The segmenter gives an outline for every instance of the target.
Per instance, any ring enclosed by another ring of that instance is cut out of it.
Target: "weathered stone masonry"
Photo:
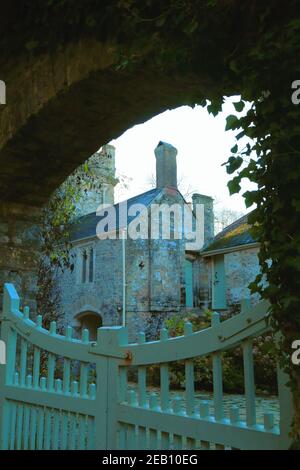
[[[35,302],[37,275],[40,253],[39,225],[41,216],[41,212],[39,208],[17,204],[1,204],[0,209],[0,305],[2,305],[2,300],[3,284],[6,282],[13,282],[22,298],[23,304],[35,309],[36,305]]]
[[[177,203],[182,209],[187,204],[177,188],[176,149],[169,144],[160,142],[155,151],[159,187],[137,196],[127,201],[127,208],[140,203],[148,210],[147,214],[148,239],[134,239],[127,237],[123,246],[121,239],[113,240],[109,239],[99,240],[96,235],[96,228],[100,219],[95,212],[89,213],[79,219],[72,241],[76,255],[76,267],[74,272],[61,274],[58,281],[62,295],[62,309],[65,313],[65,321],[73,324],[79,330],[82,325],[80,319],[83,313],[97,315],[102,321],[102,325],[121,325],[124,305],[123,293],[125,284],[125,296],[126,324],[131,338],[136,338],[137,331],[145,331],[149,338],[155,337],[166,318],[178,312],[184,305],[185,300],[181,293],[185,288],[185,241],[184,236],[180,239],[169,238],[152,239],[151,232],[152,215],[151,210],[152,204],[171,206]],[[93,282],[82,282],[82,256],[84,252],[93,253]],[[125,250],[125,280],[123,272],[123,250]],[[90,210],[92,206],[84,203],[79,206]],[[174,220],[171,220],[171,232],[174,231]],[[120,205],[115,205],[116,211],[120,212]],[[117,238],[124,227],[117,230]],[[158,222],[162,229],[162,219]],[[114,175],[114,167],[110,171]],[[97,209],[96,203],[93,211]]]
[[[145,330],[149,337],[153,337],[166,318],[179,311],[181,300],[180,296],[184,281],[184,263],[185,257],[184,240],[133,240],[129,238],[125,241],[126,259],[126,318],[130,336],[134,338],[137,332]],[[76,328],[80,328],[80,323],[76,320],[77,316],[84,312],[94,312],[101,316],[103,325],[120,325],[122,320],[121,314],[123,305],[122,290],[123,285],[122,264],[122,243],[121,239],[111,240],[98,240],[95,235],[94,238],[79,241],[74,248],[76,255],[76,267],[74,273],[66,272],[60,275],[59,283],[61,288],[62,306],[65,313],[65,321],[71,324]],[[81,283],[80,258],[83,249],[88,249],[92,247],[94,251],[94,277],[93,282]],[[157,201],[163,203],[179,201],[183,203],[182,197],[177,191],[169,196],[165,190]]]

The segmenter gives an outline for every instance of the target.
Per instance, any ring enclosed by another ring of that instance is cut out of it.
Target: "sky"
[[[116,166],[117,174],[125,177],[126,186],[120,184],[116,187],[115,196],[116,202],[123,200],[146,191],[152,188],[151,182],[155,176],[155,162],[154,149],[161,140],[169,143],[178,149],[177,160],[177,171],[180,191],[185,195],[196,192],[214,197],[217,208],[227,208],[242,213],[248,212],[241,193],[254,187],[248,182],[244,181],[240,195],[229,196],[227,184],[231,176],[227,175],[224,163],[231,154],[230,150],[236,143],[234,137],[237,131],[225,131],[226,118],[227,114],[237,114],[231,101],[239,101],[239,97],[228,98],[224,104],[222,112],[216,117],[209,114],[206,110],[199,106],[192,108],[188,106],[183,106],[173,110],[169,110],[141,124],[131,128],[118,138],[110,142],[116,149]],[[192,199],[187,196],[187,200]]]

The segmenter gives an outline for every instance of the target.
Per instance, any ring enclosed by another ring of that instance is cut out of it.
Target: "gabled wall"
[[[125,243],[126,251],[126,301],[127,319],[130,333],[132,337],[140,330],[146,330],[149,337],[153,337],[161,326],[165,318],[179,311],[181,304],[181,290],[184,284],[185,240],[135,240],[127,239]],[[103,240],[93,239],[95,240],[77,243],[75,249],[77,254],[76,265],[74,273],[66,272],[60,275],[60,280],[62,289],[62,306],[66,314],[66,320],[71,321],[82,309],[84,304],[92,306],[102,316],[104,326],[121,324],[123,279],[122,272],[122,240]],[[90,283],[80,283],[80,250],[90,244],[94,247],[95,257],[94,263],[95,267],[94,281]],[[183,198],[176,190],[166,188],[154,202],[161,204],[184,204]]]

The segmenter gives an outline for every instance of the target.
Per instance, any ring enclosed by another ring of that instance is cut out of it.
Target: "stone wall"
[[[247,249],[241,250],[226,254],[224,259],[226,279],[226,294],[228,307],[229,306],[236,303],[245,298],[250,298],[254,304],[259,298],[257,294],[251,295],[248,287],[249,283],[253,282],[256,276],[260,271],[258,256],[259,248],[249,248]]]
[[[165,320],[179,311],[181,304],[181,289],[184,282],[183,274],[184,264],[184,251],[179,240],[142,240],[134,241],[130,240],[128,243],[129,249],[127,253],[127,317],[129,321],[128,325],[131,338],[139,331],[145,331],[148,338],[152,338],[156,337]]]
[[[85,311],[94,311],[101,315],[103,326],[115,326],[120,324],[121,320],[122,296],[122,248],[120,240],[97,240],[90,242],[82,242],[76,245],[73,251],[76,255],[75,268],[73,272],[67,271],[59,274],[59,283],[61,291],[61,301],[65,322],[75,327],[79,324],[74,317]],[[95,258],[94,278],[93,282],[82,283],[80,275],[80,259],[82,249],[88,247],[94,247]]]
[[[181,290],[184,284],[185,240],[153,240],[143,239],[133,240],[129,238],[125,241],[126,257],[126,314],[130,337],[135,339],[137,331],[146,331],[148,337],[154,337],[161,326],[165,318],[179,311],[181,304]],[[84,311],[93,311],[101,315],[104,326],[115,325],[120,325],[122,320],[123,290],[122,257],[122,240],[99,240],[95,238],[92,240],[78,243],[74,249],[76,253],[76,266],[73,273],[67,272],[60,275],[59,281],[61,288],[62,309],[65,313],[65,322],[78,326],[75,317]],[[95,255],[94,262],[94,282],[82,283],[80,279],[80,259],[82,248],[93,247]],[[165,203],[183,202],[182,197],[176,192],[168,191],[156,202]]]
[[[13,282],[21,299],[23,305],[28,305],[31,309],[35,310],[36,306],[35,300],[38,264],[40,255],[39,250],[40,243],[39,238],[39,225],[41,214],[40,209],[33,207],[16,204],[6,204],[2,203],[0,206],[0,302],[0,310],[2,307],[2,302],[3,286],[5,282]]]
[[[182,282],[182,258],[184,251],[179,257],[178,241],[169,241],[154,243],[147,240],[128,240],[126,242],[126,308],[129,331],[132,339],[139,330],[146,330],[147,334],[152,337],[162,323],[163,319],[178,311],[180,307],[180,293]],[[78,322],[73,318],[85,311],[93,311],[101,315],[104,326],[113,326],[120,325],[122,320],[123,290],[122,261],[122,240],[95,240],[91,244],[82,242],[76,246],[76,267],[73,273],[67,271],[59,275],[59,283],[61,291],[61,299],[65,322],[78,328]],[[94,246],[95,254],[94,282],[81,283],[78,268],[80,269],[80,253],[83,248]]]
[[[127,313],[129,320],[128,326],[130,335],[133,339],[138,331],[145,331],[148,338],[156,337],[165,320],[180,311],[182,304],[181,292],[185,283],[184,274],[185,252],[185,240],[181,239],[159,239],[128,241],[127,260]],[[166,188],[154,202],[158,204],[165,204],[170,206],[175,203],[183,205],[184,201],[180,194],[172,188]],[[174,228],[174,222],[171,222],[171,233]]]
[[[258,294],[251,295],[248,287],[249,283],[253,282],[256,276],[260,271],[258,256],[259,247],[253,247],[231,252],[224,254],[225,276],[227,306],[230,308],[239,303],[243,299],[250,298],[253,303],[257,302],[259,298]],[[196,289],[199,289],[200,295],[200,306],[205,307],[206,305],[211,306],[211,286],[212,280],[211,276],[212,270],[212,257],[203,258],[203,256],[194,262],[194,277],[196,280]]]

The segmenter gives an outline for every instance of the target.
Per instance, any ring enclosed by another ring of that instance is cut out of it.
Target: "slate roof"
[[[251,244],[258,241],[251,235],[249,230],[250,226],[248,222],[248,213],[228,226],[214,237],[214,239],[200,252],[205,255],[208,252],[220,250],[233,248],[239,246]]]
[[[105,217],[105,213],[103,216],[96,215],[96,212],[80,217],[72,227],[70,231],[70,237],[71,241],[74,241],[90,237],[96,236],[96,228],[101,218]],[[146,192],[133,197],[127,200],[114,205],[116,212],[116,230],[123,228],[125,224],[119,226],[119,211],[121,205],[127,203],[127,210],[134,204],[142,204],[147,207],[148,207],[155,198],[161,193],[162,189],[155,188]],[[136,217],[134,216],[127,218],[127,225]]]

